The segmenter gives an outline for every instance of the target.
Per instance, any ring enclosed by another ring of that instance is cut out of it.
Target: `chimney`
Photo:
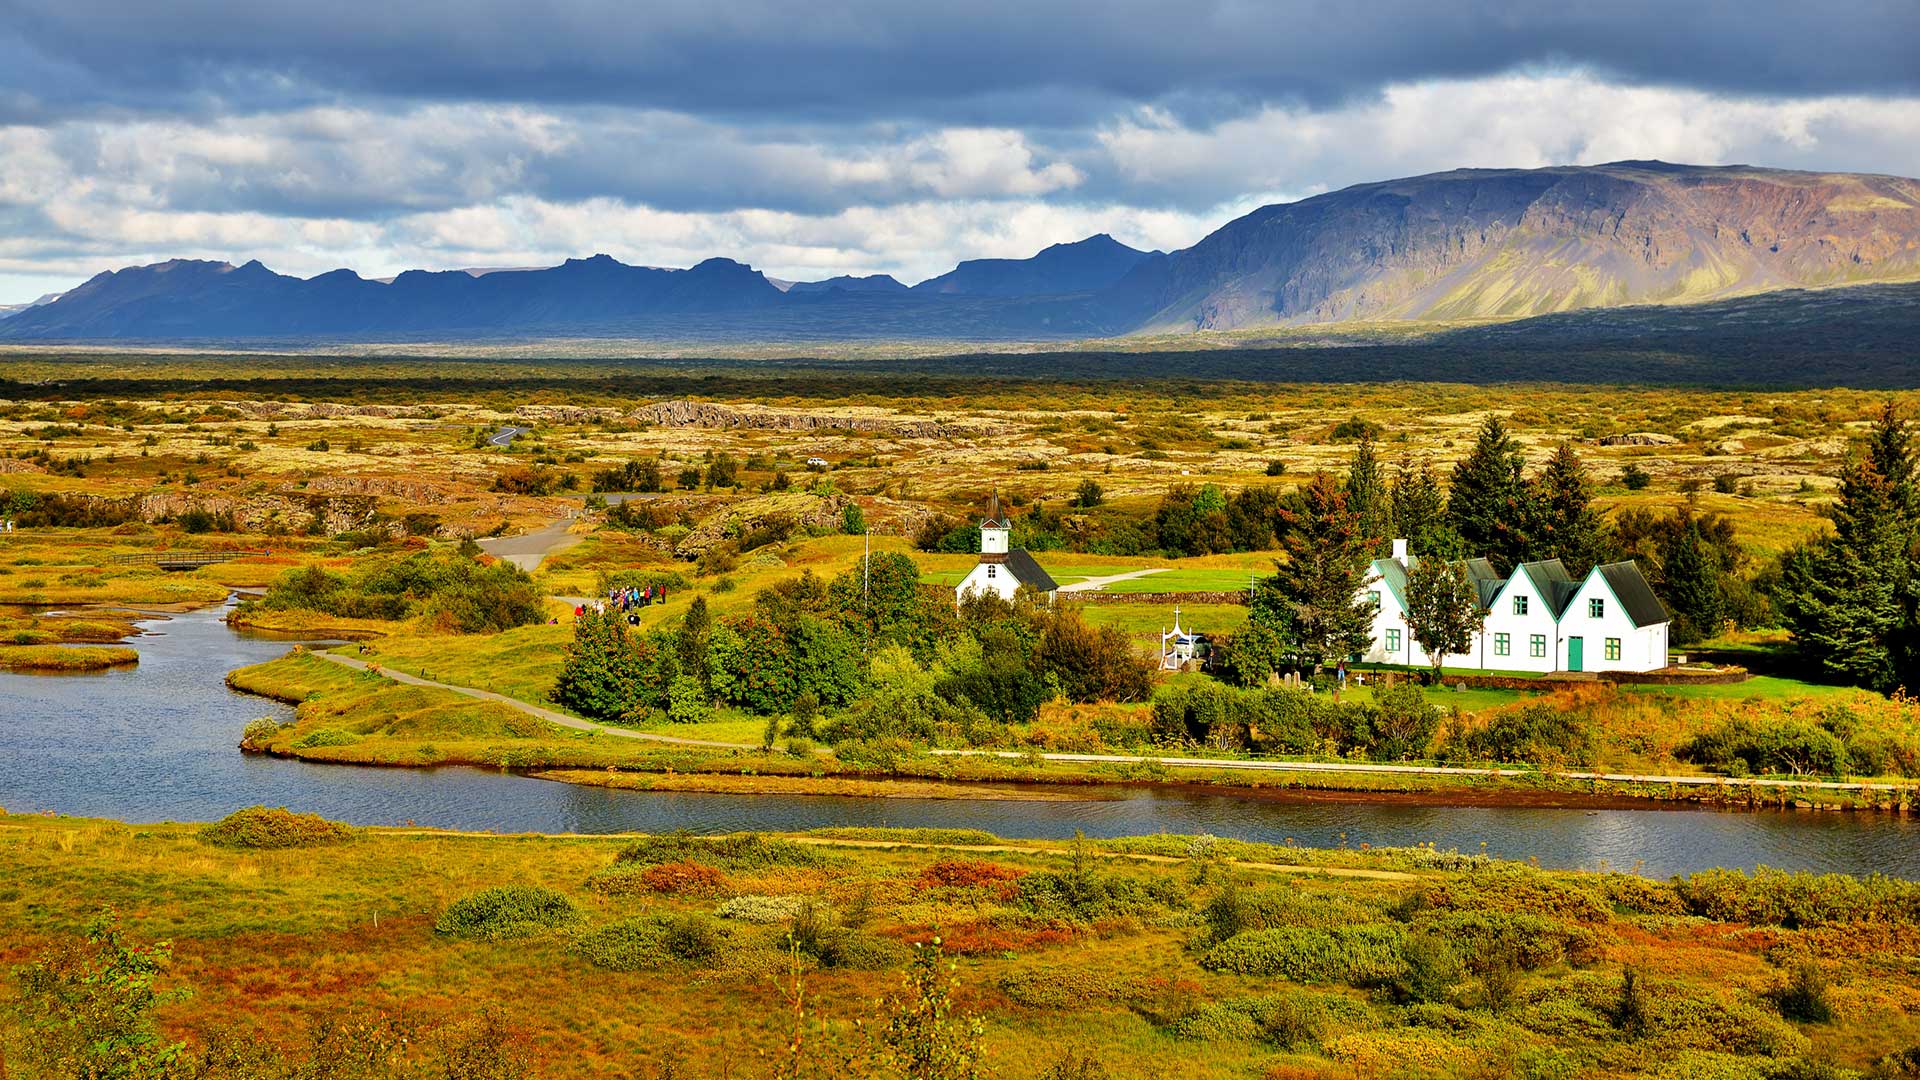
[[[1391,555],[1393,560],[1405,566],[1408,560],[1408,540],[1404,538],[1394,538],[1392,542]]]

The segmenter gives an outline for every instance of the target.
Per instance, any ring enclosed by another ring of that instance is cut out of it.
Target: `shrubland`
[[[1895,1076],[1920,1050],[1920,1000],[1906,975],[1920,946],[1920,893],[1912,882],[1801,873],[1712,871],[1660,882],[1628,874],[1564,872],[1427,850],[1327,851],[1178,836],[1044,842],[911,830],[771,836],[604,838],[491,837],[368,828],[350,843],[299,849],[208,847],[186,826],[140,826],[37,817],[13,820],[0,859],[8,884],[0,912],[11,969],[0,1002],[0,1040],[11,1076],[386,1077],[925,1076],[929,1060],[978,1061],[1009,1077],[1254,1076]],[[605,888],[629,872],[667,871],[699,888]]]

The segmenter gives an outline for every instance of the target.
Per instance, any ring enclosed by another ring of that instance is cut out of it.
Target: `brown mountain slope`
[[[1292,203],[1264,207],[1221,228],[1191,248],[1142,267],[1116,290],[1135,311],[1151,311],[1140,328],[1156,332],[1366,319],[1448,319],[1527,316],[1599,306],[1696,302],[1781,289],[1920,279],[1920,181],[1888,176],[1622,162],[1598,166],[1516,170],[1464,170],[1354,187]]]

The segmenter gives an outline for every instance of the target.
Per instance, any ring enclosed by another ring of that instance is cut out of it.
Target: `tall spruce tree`
[[[1874,689],[1920,688],[1920,583],[1915,582],[1915,463],[1911,427],[1889,402],[1876,422],[1864,452],[1851,460],[1843,473],[1839,499],[1830,511],[1834,533],[1789,552],[1782,560],[1782,578],[1776,597],[1798,646],[1833,674]]]
[[[1562,441],[1542,471],[1529,484],[1526,502],[1531,518],[1525,534],[1530,560],[1559,558],[1576,581],[1583,578],[1592,567],[1606,558],[1608,543],[1606,524],[1591,503],[1592,489],[1585,467],[1570,443]]]
[[[1698,519],[1689,515],[1683,529],[1666,546],[1661,562],[1661,576],[1665,597],[1675,617],[1672,629],[1672,643],[1685,645],[1716,634],[1725,617],[1725,600],[1722,568],[1703,537]]]
[[[1356,516],[1365,535],[1373,540],[1376,548],[1385,540],[1392,526],[1392,507],[1391,494],[1379,466],[1371,435],[1363,432],[1356,446],[1344,487],[1349,508]]]
[[[1281,547],[1286,556],[1265,586],[1277,601],[1288,606],[1293,613],[1292,628],[1302,659],[1317,668],[1329,660],[1364,651],[1371,639],[1372,605],[1364,599],[1364,587],[1370,576],[1370,559],[1376,539],[1366,534],[1342,487],[1328,475],[1320,472],[1280,510],[1285,529]]]
[[[1528,488],[1523,478],[1523,459],[1519,447],[1497,416],[1489,415],[1482,425],[1472,451],[1455,466],[1448,503],[1448,517],[1469,553],[1487,557],[1503,572],[1509,571],[1529,554],[1525,528],[1530,515]]]
[[[1404,456],[1397,464],[1390,494],[1391,536],[1408,539],[1411,552],[1423,556],[1456,558],[1465,555],[1462,543],[1448,516],[1446,497],[1430,464],[1423,461],[1416,466],[1410,456]]]

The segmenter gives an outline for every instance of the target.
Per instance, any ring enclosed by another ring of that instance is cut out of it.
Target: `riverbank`
[[[426,684],[415,676],[401,684],[350,658],[300,653],[230,673],[229,686],[297,705],[294,723],[249,731],[244,749],[314,762],[411,767],[458,765],[504,769],[599,786],[640,786],[639,780],[609,780],[624,774],[744,777],[786,793],[879,794],[878,783],[933,781],[955,792],[970,784],[1184,786],[1196,788],[1458,798],[1479,805],[1611,806],[1627,799],[1733,808],[1789,808],[1910,813],[1920,804],[1920,788],[1896,782],[1723,778],[1704,776],[1650,777],[1509,767],[1408,766],[1005,751],[927,751],[902,744],[842,746],[829,753],[676,740],[673,736],[606,727],[489,693]]]
[[[317,847],[237,846],[196,826],[0,814],[0,948],[9,964],[96,962],[83,933],[110,903],[119,942],[161,954],[157,1004],[140,1016],[189,1063],[217,1044],[243,1075],[333,1074],[345,1054],[371,1046],[427,1075],[458,1059],[471,1075],[552,1077],[866,1075],[832,1066],[834,1053],[867,1054],[906,1006],[900,972],[938,938],[938,981],[953,1035],[1011,1080],[1034,1078],[1062,1060],[1095,1060],[1105,1076],[1302,1077],[1417,1075],[1818,1076],[1811,1062],[1862,1070],[1920,1043],[1920,993],[1907,976],[1920,955],[1920,885],[1829,876],[1704,873],[1664,883],[1626,874],[1561,872],[1423,849],[1338,850],[1167,835],[1079,841],[1012,840],[974,830],[847,829],[718,837],[485,835],[416,829],[361,829]],[[96,1014],[26,988],[0,1004],[0,1046],[23,1076],[43,1066],[27,1033]],[[254,842],[298,842],[298,834],[253,834]]]
[[[48,673],[73,673],[99,671],[111,668],[135,665],[139,662],[139,652],[130,648],[105,646],[77,648],[60,645],[33,644],[29,645],[0,645],[0,670]]]

